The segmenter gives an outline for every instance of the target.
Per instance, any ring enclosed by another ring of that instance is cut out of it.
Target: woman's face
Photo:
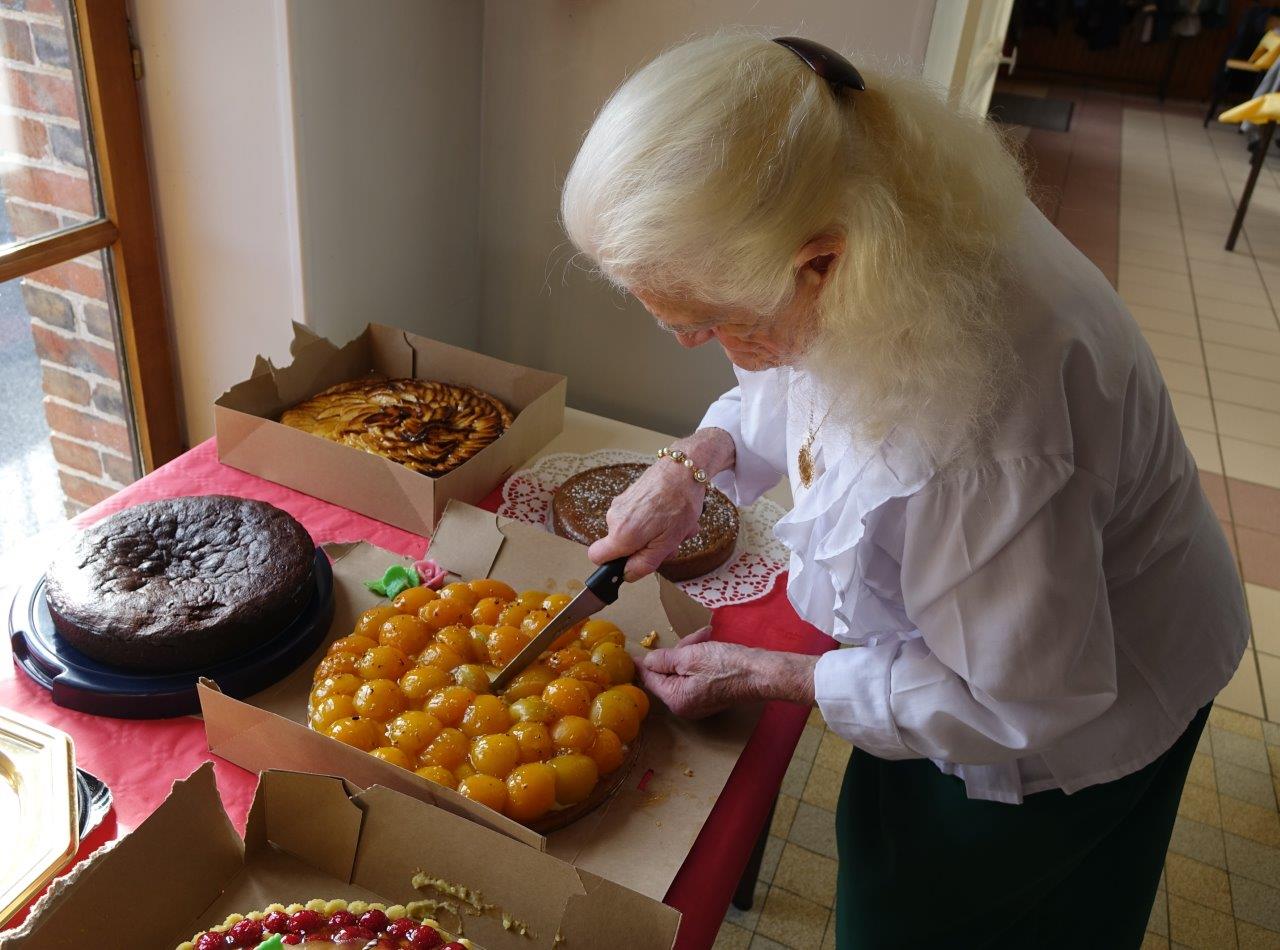
[[[662,328],[674,334],[682,346],[692,348],[716,339],[733,364],[747,371],[756,371],[792,364],[798,361],[812,342],[818,330],[818,299],[831,265],[844,247],[842,239],[823,235],[806,244],[799,254],[795,293],[785,308],[776,314],[765,316],[749,311],[715,306],[687,298],[640,290],[632,291]]]

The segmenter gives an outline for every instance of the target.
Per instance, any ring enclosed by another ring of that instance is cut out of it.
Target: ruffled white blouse
[[[1014,264],[1022,384],[998,423],[991,448],[978,461],[940,471],[909,443],[893,436],[875,448],[858,445],[836,424],[817,425],[825,408],[804,374],[787,368],[737,373],[739,384],[710,407],[700,426],[725,429],[736,443],[736,466],[714,479],[739,505],[749,504],[787,474],[796,503],[774,530],[791,551],[788,594],[800,616],[851,648],[829,651],[815,667],[816,700],[830,728],[868,752],[885,759],[928,758],[965,782],[969,797],[1015,803],[1035,791],[1056,788],[1069,792],[1130,774],[1160,756],[1232,677],[1248,639],[1248,625],[1235,561],[1203,492],[1156,363],[1132,318],[1103,275],[1028,203]],[[814,425],[815,478],[805,487],[795,466],[799,449]]]

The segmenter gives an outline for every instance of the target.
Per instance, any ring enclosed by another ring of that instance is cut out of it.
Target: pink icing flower
[[[444,584],[448,572],[436,562],[427,557],[416,561],[412,565],[419,577],[421,585],[434,589],[438,589]]]

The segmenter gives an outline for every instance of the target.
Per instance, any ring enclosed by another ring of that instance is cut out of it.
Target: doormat
[[[1064,132],[1068,131],[1074,107],[1074,101],[1035,97],[997,91],[992,95],[988,113],[991,118],[1004,124],[1025,126],[1053,131]]]

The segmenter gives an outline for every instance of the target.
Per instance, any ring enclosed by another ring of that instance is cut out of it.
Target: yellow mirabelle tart
[[[610,621],[592,618],[573,626],[498,695],[491,693],[490,681],[570,600],[569,596],[534,590],[519,592],[497,579],[450,583],[437,591],[425,586],[404,589],[391,603],[371,608],[360,615],[351,634],[334,641],[315,670],[308,708],[311,728],[449,788],[514,819],[537,827],[559,816],[571,820],[594,805],[636,751],[641,725],[649,710],[649,696],[635,683],[636,671],[622,631]]]

